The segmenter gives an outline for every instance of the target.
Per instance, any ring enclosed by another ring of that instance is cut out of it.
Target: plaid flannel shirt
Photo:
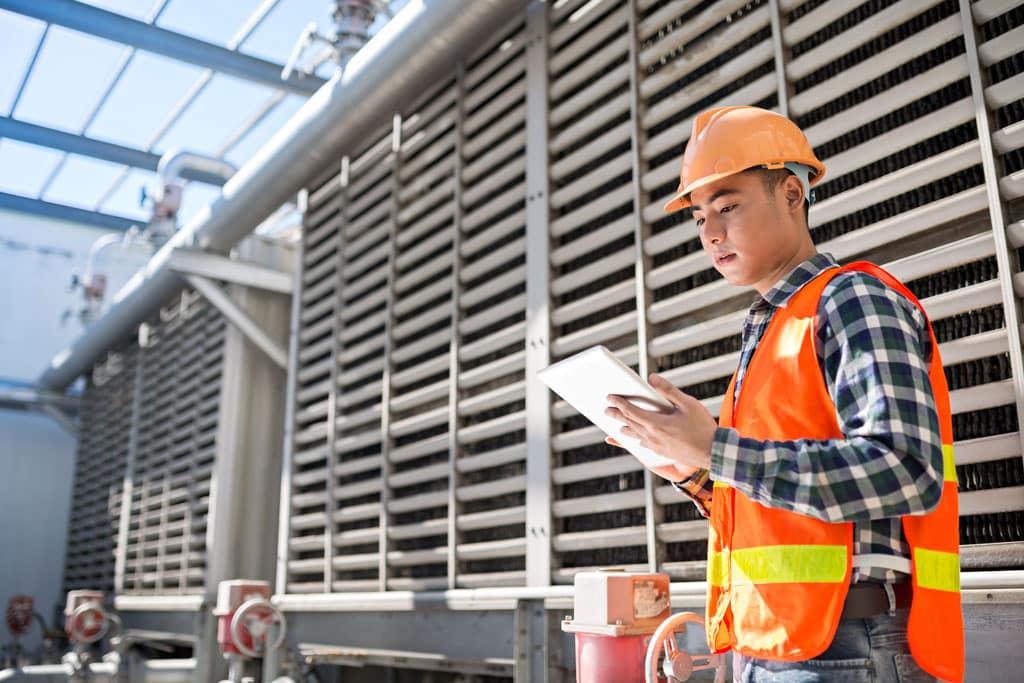
[[[817,353],[822,375],[835,407],[844,439],[763,441],[743,437],[734,429],[717,428],[712,446],[710,471],[702,470],[675,487],[693,499],[704,516],[709,515],[713,480],[727,484],[756,501],[830,522],[854,522],[854,555],[879,554],[909,558],[900,516],[926,513],[938,505],[943,483],[943,462],[939,425],[928,374],[932,348],[925,317],[914,304],[873,277],[858,271],[837,275],[823,290],[816,323]],[[751,358],[776,309],[784,307],[792,295],[824,270],[838,266],[832,255],[817,254],[800,265],[751,306],[746,319],[736,385],[737,397]],[[877,567],[854,568],[853,581],[899,581],[895,571]]]

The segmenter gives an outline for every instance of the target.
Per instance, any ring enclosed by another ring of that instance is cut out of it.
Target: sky
[[[1,10],[0,14],[0,115],[160,154],[179,148],[222,158],[239,168],[304,104],[304,96],[287,95],[251,130],[229,147],[226,146],[277,93],[273,88],[216,73],[175,123],[159,136],[161,128],[203,76],[204,69],[80,33]],[[0,191],[145,221],[150,211],[139,203],[142,188],[155,189],[157,174],[0,138]],[[89,4],[145,22],[159,11],[155,25],[225,47],[264,0],[87,0]],[[306,24],[316,22],[322,34],[332,30],[328,0],[279,0],[258,28],[237,48],[242,52],[283,65]],[[184,192],[178,225],[186,225],[191,215],[217,197],[219,188],[191,182]],[[129,64],[101,107],[101,99],[126,58]],[[20,97],[18,90],[41,40],[41,49]],[[327,62],[316,73],[329,79],[334,66]],[[386,20],[382,14],[370,32],[375,32]],[[392,1],[392,10],[397,11],[407,0]]]

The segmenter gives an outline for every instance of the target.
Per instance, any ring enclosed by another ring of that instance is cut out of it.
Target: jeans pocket
[[[894,662],[898,683],[935,683],[936,679],[921,668],[911,654],[896,654],[894,657]]]
[[[873,668],[870,660],[858,658],[825,660],[817,659],[798,662],[782,662],[763,660],[747,660],[742,663],[742,669],[735,679],[747,683],[870,683],[873,679]]]

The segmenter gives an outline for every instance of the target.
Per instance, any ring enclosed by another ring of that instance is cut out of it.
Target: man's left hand
[[[611,405],[604,413],[624,424],[620,434],[639,440],[641,445],[663,456],[690,467],[709,469],[711,448],[717,426],[716,421],[700,401],[684,393],[660,375],[652,374],[649,380],[651,386],[674,407],[670,412],[646,410],[637,406],[621,395],[608,395],[608,401]]]

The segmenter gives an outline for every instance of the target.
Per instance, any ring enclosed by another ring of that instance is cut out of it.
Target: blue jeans
[[[827,650],[815,659],[799,662],[781,662],[751,658],[735,653],[733,659],[734,683],[911,683],[926,682],[933,683],[937,680],[922,670],[910,655],[906,632],[909,609],[899,609],[893,614],[864,619],[851,619],[841,621],[833,641]]]

